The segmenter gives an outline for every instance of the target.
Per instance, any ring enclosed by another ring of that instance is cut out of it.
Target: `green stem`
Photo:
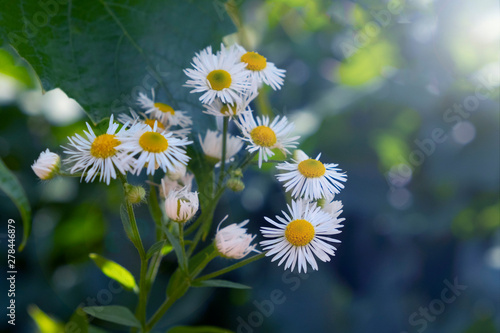
[[[146,254],[140,235],[135,217],[134,211],[131,203],[125,198],[125,202],[128,216],[132,230],[133,235],[134,233],[134,238],[138,240],[138,244],[135,244],[139,253],[141,263],[139,285],[139,300],[136,313],[140,322],[144,332],[145,332],[146,316],[146,311],[147,293],[146,283],[147,263]],[[125,193],[126,189],[127,181],[126,176],[122,175],[120,177]]]
[[[154,184],[154,180],[152,175],[149,176],[150,185],[150,189],[148,199],[148,204],[150,213],[157,226],[161,229],[162,219],[162,212],[159,206],[159,202],[156,190],[156,187],[152,184]],[[158,235],[161,235],[161,233],[157,233],[157,240],[158,242]]]
[[[180,296],[176,297],[171,296],[173,297],[168,297],[153,316],[149,321],[146,326],[146,331],[144,332],[149,332],[154,326],[163,316],[167,310],[171,307]]]
[[[221,164],[219,178],[218,184],[217,188],[220,188],[224,179],[225,173],[226,156],[227,144],[227,135],[228,129],[229,117],[224,117],[223,124],[223,134],[222,149]]]
[[[184,233],[184,227],[183,223],[177,223],[179,228],[179,238],[182,254],[182,259],[186,264],[186,268],[187,266],[187,260],[185,248]],[[189,269],[188,267],[187,269]]]
[[[201,281],[210,279],[229,272],[236,269],[246,265],[252,262],[260,259],[264,257],[265,257],[265,253],[260,253],[230,266],[212,273],[208,274],[197,279],[194,281]]]

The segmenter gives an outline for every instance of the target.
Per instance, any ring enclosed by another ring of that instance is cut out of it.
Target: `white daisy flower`
[[[35,174],[42,180],[47,180],[52,178],[59,172],[60,168],[60,157],[58,154],[51,152],[47,148],[46,151],[41,152],[38,158],[31,167]]]
[[[247,70],[251,73],[251,77],[257,87],[261,86],[264,83],[272,87],[273,90],[279,90],[283,84],[286,71],[282,69],[278,69],[272,62],[268,62],[266,58],[256,52],[247,52],[241,45],[234,45],[233,47],[237,50],[240,61],[246,65]]]
[[[345,186],[341,183],[347,180],[346,174],[341,172],[340,168],[336,168],[338,164],[329,163],[325,164],[319,161],[321,154],[314,159],[309,158],[305,153],[297,154],[297,159],[292,159],[293,163],[286,162],[278,164],[276,168],[287,172],[277,175],[278,180],[285,183],[284,185],[286,193],[292,189],[292,197],[297,198],[302,197],[309,200],[318,200],[324,197],[327,197],[332,194],[338,194]]]
[[[342,211],[343,206],[342,202],[339,200],[332,200],[334,201],[324,203],[322,206],[322,209],[333,217],[337,219],[343,211],[343,209]],[[345,219],[341,219],[342,222]]]
[[[145,114],[151,116],[152,118],[160,120],[163,124],[167,124],[173,126],[179,126],[183,128],[188,127],[192,125],[192,119],[188,116],[186,111],[175,110],[169,105],[159,102],[155,102],[155,93],[152,88],[151,94],[152,98],[149,98],[146,94],[140,93],[136,103],[141,106],[145,110]]]
[[[207,158],[215,164],[219,163],[222,159],[223,141],[223,136],[221,132],[208,130],[203,140],[200,134],[199,138],[202,149]],[[243,145],[243,141],[238,138],[231,135],[227,134],[226,146],[226,150],[225,161],[230,162],[235,154],[237,154],[241,149]]]
[[[301,200],[296,201],[292,200],[291,206],[287,205],[290,215],[282,211],[284,217],[276,216],[277,222],[265,216],[266,220],[277,228],[263,226],[260,230],[264,238],[272,238],[259,243],[267,251],[266,256],[273,256],[272,261],[280,259],[278,266],[286,261],[284,269],[290,268],[292,272],[297,264],[299,273],[302,271],[307,272],[307,263],[311,266],[313,270],[319,270],[315,258],[316,257],[325,262],[331,261],[329,256],[334,256],[336,248],[328,242],[341,242],[329,236],[339,234],[338,224],[334,217],[324,211],[313,202],[311,203]]]
[[[192,219],[198,210],[199,206],[198,192],[191,192],[185,187],[178,190],[174,190],[169,192],[165,199],[165,211],[168,217],[172,220],[179,223],[184,223]]]
[[[194,68],[185,69],[184,72],[190,79],[186,81],[185,87],[195,88],[190,93],[203,92],[200,101],[205,104],[211,104],[217,97],[224,103],[233,105],[241,101],[240,96],[246,92],[250,87],[250,83],[248,79],[249,72],[245,68],[246,65],[240,62],[234,49],[228,50],[222,44],[221,51],[216,55],[214,55],[210,46],[196,54],[191,64]]]
[[[149,117],[143,113],[138,114],[134,110],[130,109],[130,115],[123,113],[118,115],[117,120],[123,124],[128,123],[129,128],[137,123],[142,123],[154,128],[155,123],[157,123],[157,131],[162,132],[166,130],[169,126],[167,122],[163,122],[157,119],[154,119]]]
[[[252,110],[249,105],[258,95],[258,91],[253,89],[244,94],[239,95],[240,102],[235,102],[232,106],[231,104],[223,103],[218,99],[215,99],[212,104],[204,105],[206,110],[203,110],[204,113],[217,117],[229,117],[238,116],[245,113],[252,113]]]
[[[156,169],[160,168],[165,172],[179,168],[182,164],[186,165],[190,158],[186,154],[184,147],[192,142],[185,139],[176,138],[172,132],[168,132],[157,133],[157,123],[155,123],[154,128],[143,124],[137,124],[128,130],[128,135],[123,138],[123,144],[122,149],[132,156],[140,155],[135,161],[135,168],[132,173],[140,174],[143,167],[147,166],[147,174],[153,175]]]
[[[250,220],[246,220],[238,224],[236,223],[231,224],[219,230],[221,224],[229,217],[226,215],[217,228],[215,239],[215,244],[218,251],[221,256],[232,259],[241,259],[253,251],[258,252],[260,251],[255,250],[256,244],[251,245],[252,241],[255,239],[256,235],[247,234],[247,229],[243,228]]]
[[[259,155],[259,160],[258,164],[260,169],[262,164],[262,160],[266,161],[275,154],[272,149],[279,148],[285,155],[291,152],[286,148],[295,148],[297,144],[296,140],[300,137],[299,136],[289,137],[290,132],[293,130],[293,123],[289,123],[286,117],[281,118],[277,115],[271,123],[269,117],[265,116],[261,117],[257,117],[257,122],[251,114],[245,114],[239,117],[239,122],[236,123],[240,129],[243,135],[242,139],[248,143],[247,150],[251,153],[258,151]]]
[[[117,132],[119,124],[114,122],[113,114],[111,115],[108,128],[105,134],[96,136],[89,124],[87,123],[88,132],[84,131],[87,138],[82,137],[78,134],[72,137],[68,137],[70,142],[68,147],[63,147],[65,153],[70,156],[66,159],[64,163],[73,164],[70,173],[82,172],[82,179],[85,175],[85,182],[92,182],[99,174],[99,181],[103,181],[109,185],[111,179],[116,179],[117,174],[116,170],[124,174],[130,169],[134,159],[123,152],[124,148],[124,141],[126,134],[125,130],[128,125],[125,125]]]

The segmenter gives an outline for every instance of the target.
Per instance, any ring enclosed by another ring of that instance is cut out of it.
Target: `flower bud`
[[[141,186],[136,186],[128,184],[126,184],[125,187],[125,193],[127,201],[132,204],[138,204],[144,201],[145,199],[146,193],[145,189]]]
[[[192,219],[198,210],[199,206],[198,192],[190,192],[187,187],[185,187],[179,190],[172,190],[167,196],[165,200],[165,211],[168,217],[172,220],[179,223],[184,223]]]
[[[172,169],[168,169],[167,175],[170,180],[176,181],[180,179],[185,176],[186,172],[186,166],[182,164],[181,164],[177,167]]]
[[[245,186],[243,182],[240,178],[231,178],[227,181],[227,185],[229,189],[235,192],[239,192],[243,190],[244,190]]]
[[[294,150],[292,158],[297,161],[301,161],[305,160],[309,158],[303,151],[299,149],[295,149],[297,150]]]
[[[50,152],[48,148],[47,150],[41,153],[39,157],[34,163],[31,167],[36,175],[43,180],[47,180],[52,178],[59,173],[61,163],[60,162],[60,157],[57,153]]]
[[[247,229],[243,228],[250,220],[246,220],[238,224],[234,223],[219,230],[220,224],[226,220],[228,216],[226,216],[219,224],[215,238],[215,245],[220,255],[227,258],[236,259],[240,259],[244,257],[249,253],[253,251],[257,252],[259,251],[255,250],[256,245],[250,245],[256,236],[246,233]]]

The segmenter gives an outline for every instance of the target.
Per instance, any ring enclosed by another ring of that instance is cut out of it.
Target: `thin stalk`
[[[139,300],[136,313],[141,324],[143,330],[145,333],[146,317],[146,312],[147,292],[146,283],[147,263],[146,254],[140,235],[137,225],[133,208],[131,203],[125,198],[125,202],[128,216],[132,229],[135,238],[139,240],[137,247],[139,253],[141,265],[140,271],[139,290]],[[122,175],[120,177],[123,187],[125,193],[126,190],[126,185],[127,183],[126,176]]]
[[[237,263],[220,270],[217,271],[203,276],[195,280],[196,281],[201,281],[210,279],[229,272],[236,269],[246,265],[252,262],[260,259],[264,257],[265,257],[265,253],[260,253]]]
[[[184,227],[183,223],[177,223],[179,228],[179,240],[181,248],[182,254],[182,258],[186,264],[187,267],[187,260],[185,248],[184,233]]]
[[[221,163],[219,179],[217,188],[220,188],[224,179],[225,173],[225,166],[227,146],[227,135],[228,129],[229,117],[224,117],[223,124],[223,133],[222,150]]]
[[[148,322],[146,326],[146,331],[144,332],[149,332],[154,326],[163,316],[168,309],[173,305],[178,298],[179,297],[168,297],[153,316]]]

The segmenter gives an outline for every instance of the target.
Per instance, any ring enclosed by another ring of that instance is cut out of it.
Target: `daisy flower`
[[[250,90],[246,93],[239,96],[241,102],[235,102],[232,106],[231,104],[223,103],[218,99],[215,99],[212,104],[204,105],[206,110],[203,110],[204,113],[217,117],[230,117],[237,116],[241,115],[245,113],[252,113],[252,110],[249,106],[250,102],[251,102],[256,98],[258,94],[258,90]]]
[[[207,158],[215,164],[219,163],[222,159],[223,141],[223,136],[221,132],[208,130],[203,140],[200,134],[199,138],[202,149]],[[243,145],[243,141],[238,138],[231,135],[227,134],[226,146],[226,150],[225,161],[230,162],[233,156],[238,153],[241,149]]]
[[[85,182],[92,182],[99,174],[99,181],[103,181],[109,185],[111,179],[116,179],[117,174],[116,170],[124,174],[130,169],[134,159],[123,152],[124,146],[123,142],[126,136],[125,130],[128,125],[124,125],[119,132],[118,130],[119,124],[114,122],[113,114],[111,115],[108,128],[105,134],[97,135],[96,136],[89,124],[87,123],[88,132],[84,131],[87,139],[78,134],[72,137],[68,137],[69,141],[69,147],[63,147],[65,153],[70,156],[64,162],[69,164],[73,164],[70,173],[82,172],[82,180],[85,175]]]
[[[343,211],[343,205],[341,201],[339,200],[334,200],[332,201],[328,200],[327,202],[322,205],[322,209],[333,217],[337,219]],[[339,220],[343,222],[344,219]]]
[[[60,156],[57,154],[52,152],[48,149],[45,151],[41,152],[38,158],[31,167],[35,174],[42,180],[47,180],[52,178],[59,172],[60,166]]]
[[[155,93],[152,88],[151,95],[153,97],[149,98],[146,94],[140,93],[136,103],[145,110],[145,115],[150,115],[152,118],[160,120],[160,122],[164,124],[168,124],[174,126],[179,126],[185,128],[192,125],[192,119],[188,116],[186,111],[181,111],[175,110],[170,106],[166,104],[158,102],[155,102]]]
[[[199,206],[198,192],[191,192],[185,187],[178,190],[174,190],[169,193],[165,199],[165,211],[168,217],[172,220],[179,223],[184,223],[190,220],[197,213]]]
[[[293,161],[293,163],[284,162],[277,165],[276,168],[287,172],[277,175],[278,180],[285,183],[284,185],[286,193],[292,189],[292,197],[297,198],[302,197],[309,200],[318,200],[324,197],[332,196],[330,194],[338,194],[345,186],[341,183],[347,180],[346,174],[337,168],[338,164],[329,163],[324,164],[319,160],[321,153],[314,159],[310,158],[304,153],[299,153]]]
[[[256,118],[256,122],[251,114],[245,114],[239,117],[239,122],[236,123],[240,129],[243,135],[242,139],[248,143],[247,149],[250,153],[257,152],[259,153],[258,164],[260,169],[262,164],[262,160],[266,161],[275,154],[272,149],[278,148],[285,154],[290,153],[287,148],[295,148],[297,144],[296,140],[300,137],[299,136],[289,137],[290,132],[293,130],[293,123],[289,123],[286,117],[281,118],[277,115],[271,123],[269,118],[265,116]]]
[[[248,79],[249,74],[245,67],[246,65],[238,61],[239,60],[234,49],[228,50],[222,44],[221,51],[216,55],[214,55],[210,46],[196,54],[191,63],[194,69],[185,69],[184,72],[190,79],[186,81],[185,87],[195,88],[190,93],[202,92],[204,94],[200,97],[200,101],[205,104],[211,104],[216,98],[220,99],[222,103],[233,105],[241,101],[241,95],[245,93],[250,87],[250,83]]]
[[[336,248],[329,243],[341,242],[329,236],[339,234],[338,224],[332,216],[324,211],[314,203],[310,203],[302,200],[292,200],[291,206],[287,205],[290,215],[282,211],[284,217],[276,216],[277,222],[265,216],[266,221],[276,227],[263,227],[260,229],[263,237],[271,239],[261,241],[260,244],[266,252],[266,256],[273,256],[272,261],[280,259],[278,266],[286,262],[284,269],[290,268],[292,272],[297,264],[299,273],[302,271],[307,272],[307,263],[311,266],[313,270],[318,270],[318,266],[316,262],[315,257],[324,262],[330,261],[330,256],[334,256]]]
[[[168,132],[157,133],[157,122],[152,129],[149,125],[137,124],[128,130],[128,135],[123,138],[123,144],[122,149],[132,156],[140,155],[135,161],[133,173],[140,174],[143,167],[147,166],[147,175],[153,175],[156,169],[160,168],[165,172],[179,168],[182,164],[186,165],[190,158],[186,154],[184,147],[192,142],[184,138],[182,139],[174,137],[172,132]]]
[[[279,90],[283,84],[286,71],[282,69],[278,69],[272,62],[268,62],[266,58],[256,52],[247,52],[241,45],[232,46],[236,49],[241,62],[245,64],[247,69],[250,73],[253,82],[255,82],[255,86],[259,87],[264,83],[272,87],[273,90]]]
[[[250,245],[256,236],[247,233],[247,229],[243,228],[250,220],[246,220],[238,224],[236,223],[231,224],[219,230],[221,224],[229,217],[226,215],[217,228],[215,239],[215,244],[218,251],[221,256],[232,259],[241,259],[253,251],[258,252],[260,251],[255,250],[256,244]]]
[[[138,123],[142,123],[148,125],[153,129],[156,122],[157,124],[157,132],[161,132],[165,130],[169,127],[167,123],[162,122],[157,119],[153,119],[149,117],[143,113],[137,114],[134,110],[130,109],[130,115],[123,113],[118,115],[117,120],[123,124],[128,123],[128,128]]]

